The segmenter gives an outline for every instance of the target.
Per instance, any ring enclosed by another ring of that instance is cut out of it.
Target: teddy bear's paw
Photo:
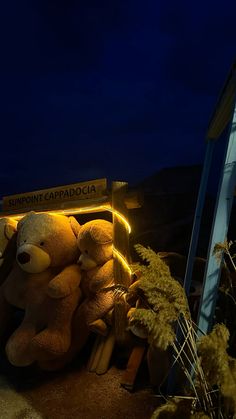
[[[34,337],[31,342],[32,346],[35,350],[39,349],[41,352],[41,350],[45,351],[54,355],[61,355],[65,354],[68,350],[70,345],[70,338],[69,334],[66,334],[62,335],[61,332],[52,331],[44,330]]]
[[[30,365],[34,362],[34,358],[26,348],[19,343],[19,345],[8,342],[5,349],[8,360],[11,364],[17,367],[25,367]]]
[[[58,286],[58,284],[52,281],[50,282],[47,288],[47,294],[52,298],[56,298],[54,299],[61,298],[65,297],[65,296],[69,293],[64,291],[66,290],[60,289],[62,288]]]
[[[102,319],[99,319],[89,324],[89,327],[90,331],[91,331],[103,336],[107,336],[108,332],[108,328],[106,324]]]
[[[30,342],[32,338],[35,334],[35,327],[31,324],[22,323],[20,327],[14,331],[14,332],[10,337],[7,342],[5,349],[6,354],[9,361],[12,365],[21,367],[31,365],[35,360],[34,356],[30,349]]]

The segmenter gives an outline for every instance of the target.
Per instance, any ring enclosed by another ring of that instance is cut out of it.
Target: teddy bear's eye
[[[25,238],[24,243],[26,243],[26,239]]]
[[[41,243],[40,241],[40,246],[42,246],[46,243],[43,241]]]
[[[84,253],[88,254],[88,250],[85,250]]]

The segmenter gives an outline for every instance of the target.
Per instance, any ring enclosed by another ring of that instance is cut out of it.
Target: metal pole
[[[191,284],[192,274],[195,256],[196,256],[196,252],[198,241],[200,228],[202,213],[204,205],[207,186],[209,174],[211,166],[213,152],[215,144],[215,141],[211,140],[207,140],[207,147],[204,162],[201,179],[196,207],[193,225],[190,244],[187,261],[187,263],[184,281],[184,286],[186,294],[189,295],[190,288]]]
[[[186,294],[188,295],[190,290],[194,260],[198,241],[201,220],[202,212],[205,200],[205,197],[208,180],[211,164],[213,152],[215,141],[211,140],[208,140],[207,145],[201,179],[195,213],[190,244],[184,282],[184,286]],[[176,377],[179,372],[177,366],[174,366],[170,372],[168,381],[167,390],[168,394],[174,394],[176,389]],[[182,339],[182,336],[178,327],[177,326],[176,334],[177,338],[181,343]]]
[[[208,250],[208,256],[205,270],[203,290],[199,308],[198,321],[198,326],[201,331],[205,333],[210,332],[213,324],[220,274],[221,269],[220,264],[216,259],[213,253],[216,244],[224,242],[227,237],[228,228],[231,212],[235,186],[236,182],[236,105],[234,107],[232,122],[224,156],[221,175],[216,202],[211,234]]]

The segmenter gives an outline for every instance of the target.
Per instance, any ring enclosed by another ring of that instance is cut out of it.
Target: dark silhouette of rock
[[[190,166],[172,167],[164,169],[144,180],[137,185],[137,189],[141,191],[143,195],[143,206],[130,212],[133,231],[131,238],[131,253],[133,244],[139,243],[145,246],[149,246],[156,251],[170,251],[182,254],[187,255],[189,247],[200,182],[202,171],[202,166],[198,165],[194,166]],[[208,241],[212,219],[213,207],[213,203],[211,198],[207,196],[203,213],[201,230],[199,240],[198,255],[204,257],[206,256]]]

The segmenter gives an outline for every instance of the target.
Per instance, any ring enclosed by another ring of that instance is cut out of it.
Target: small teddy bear
[[[95,219],[82,225],[77,240],[78,246],[81,253],[78,263],[82,271],[81,289],[85,297],[85,299],[79,308],[76,314],[77,324],[84,323],[88,326],[88,331],[93,331],[102,335],[107,335],[107,325],[102,319],[114,305],[114,301],[113,292],[101,292],[102,289],[114,285],[113,262],[113,246],[112,242],[113,234],[113,227],[112,223],[102,219]],[[79,328],[78,333],[80,334]]]
[[[8,316],[13,306],[24,310],[24,318],[20,325],[10,337],[6,345],[6,353],[9,361],[16,366],[26,366],[37,361],[40,367],[41,361],[52,359],[65,353],[71,345],[71,325],[72,317],[80,298],[80,269],[76,262],[79,255],[77,243],[77,237],[80,226],[74,217],[31,212],[19,221],[18,225],[16,263],[9,275],[0,288],[0,331],[4,328]]]

